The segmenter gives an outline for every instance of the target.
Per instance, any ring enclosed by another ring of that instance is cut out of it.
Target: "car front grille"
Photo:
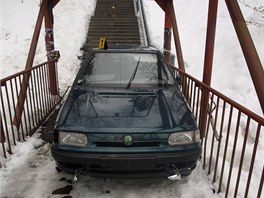
[[[96,142],[96,146],[99,147],[158,147],[160,144],[160,142],[134,142],[131,146],[127,146],[122,142]]]

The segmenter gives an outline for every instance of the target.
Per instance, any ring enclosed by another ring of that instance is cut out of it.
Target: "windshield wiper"
[[[139,57],[137,64],[130,79],[126,87],[128,89],[131,85],[131,84],[135,77],[136,73],[137,72],[140,61],[140,58],[142,57]]]

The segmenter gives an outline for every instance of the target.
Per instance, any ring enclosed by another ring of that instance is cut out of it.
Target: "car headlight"
[[[178,132],[170,134],[169,138],[168,139],[168,144],[172,146],[177,145],[189,144],[196,143],[200,141],[200,134],[199,130],[196,130],[194,131]]]
[[[81,133],[67,132],[59,132],[59,144],[66,145],[78,146],[82,146],[82,147],[86,146],[86,145],[88,141],[88,139],[86,135]]]

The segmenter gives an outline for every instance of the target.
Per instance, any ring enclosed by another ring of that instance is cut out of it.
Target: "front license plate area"
[[[145,160],[139,159],[120,159],[116,160],[110,159],[101,159],[101,167],[105,168],[109,168],[113,170],[147,170],[155,168],[156,162],[155,164],[155,160],[151,159],[143,159]]]

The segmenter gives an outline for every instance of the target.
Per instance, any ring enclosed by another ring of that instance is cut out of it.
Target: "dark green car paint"
[[[147,155],[155,165],[149,166],[149,173],[156,171],[166,172],[171,163],[178,164],[182,169],[187,170],[186,175],[190,173],[195,166],[196,162],[200,155],[201,151],[200,143],[172,146],[168,145],[168,138],[171,133],[197,130],[197,125],[188,105],[176,82],[167,84],[167,78],[165,83],[160,85],[160,78],[156,87],[152,84],[145,85],[138,83],[134,79],[128,89],[126,83],[112,84],[100,84],[84,83],[80,80],[92,61],[96,53],[103,52],[99,50],[93,50],[90,55],[82,66],[75,80],[68,96],[60,112],[54,132],[54,143],[52,146],[52,153],[60,168],[67,170],[83,166],[91,173],[102,169],[103,176],[107,176],[106,171],[126,174],[137,173],[146,174],[147,167],[143,167],[145,157],[141,158],[140,155]],[[84,147],[62,145],[58,144],[58,131],[82,133],[86,135],[88,139],[88,144]],[[144,54],[143,53],[157,54],[158,62],[165,64],[161,67],[167,67],[160,53],[155,50],[127,50],[124,52]],[[129,156],[138,160],[138,165],[132,166],[129,165]],[[107,53],[123,53],[123,50],[107,50]],[[102,166],[103,162],[106,159],[114,163],[109,163],[109,167]],[[122,159],[127,166],[115,167],[122,164]],[[167,73],[165,76],[172,75]],[[91,75],[93,71],[89,71]]]

